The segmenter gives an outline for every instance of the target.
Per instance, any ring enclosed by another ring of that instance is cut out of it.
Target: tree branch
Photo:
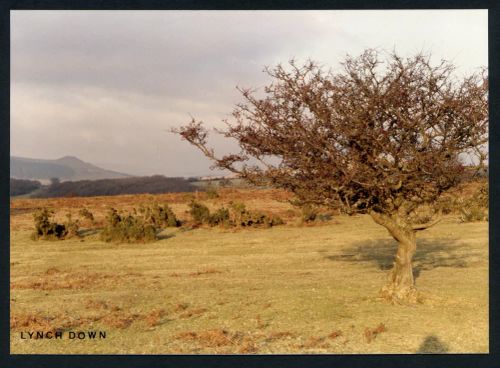
[[[412,226],[412,229],[416,231],[419,231],[427,229],[435,225],[440,222],[443,218],[442,215],[442,211],[440,210],[438,214],[438,217],[432,221],[426,223],[420,224],[416,224]]]

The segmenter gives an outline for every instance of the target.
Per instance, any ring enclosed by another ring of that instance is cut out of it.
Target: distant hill
[[[47,181],[52,178],[58,178],[62,181],[92,180],[109,179],[114,179],[131,177],[130,175],[109,170],[103,169],[72,156],[67,156],[53,160],[26,158],[10,156],[10,177],[18,179]]]

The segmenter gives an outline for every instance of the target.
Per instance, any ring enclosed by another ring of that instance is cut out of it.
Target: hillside
[[[51,178],[58,178],[62,181],[66,181],[111,179],[131,177],[130,175],[109,170],[103,169],[72,156],[67,156],[53,160],[26,158],[10,156],[10,178],[33,180],[47,181]]]

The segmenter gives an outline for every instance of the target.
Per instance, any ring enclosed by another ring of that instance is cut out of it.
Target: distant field
[[[376,298],[392,262],[396,245],[385,229],[375,224],[369,216],[336,216],[331,221],[313,226],[301,226],[296,222],[297,211],[284,200],[290,195],[278,190],[247,190],[225,189],[220,198],[206,201],[203,194],[136,195],[109,197],[35,199],[11,199],[11,353],[97,354],[331,353],[488,353],[488,222],[461,223],[451,215],[436,226],[420,234],[414,263],[417,287],[426,297],[421,305],[390,305]],[[187,218],[187,202],[193,195],[214,208],[232,201],[244,201],[248,207],[279,215],[287,221],[287,225],[264,229],[230,229],[210,228],[165,230],[158,242],[146,244],[109,244],[101,242],[95,229],[88,231],[84,239],[51,242],[30,240],[32,213],[36,207],[47,206],[54,209],[59,219],[68,211],[89,208],[101,222],[107,208],[129,209],[142,203],[156,201],[169,204],[181,219]],[[24,340],[20,338],[21,331],[48,330],[58,327],[76,331],[106,331],[106,340]]]

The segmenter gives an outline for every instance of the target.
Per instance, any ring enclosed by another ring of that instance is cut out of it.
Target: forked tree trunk
[[[372,218],[379,224],[387,228],[389,232],[398,243],[398,247],[392,270],[390,271],[386,285],[381,290],[381,295],[388,300],[395,302],[417,302],[417,295],[413,275],[412,260],[416,250],[416,240],[415,231],[405,224],[400,221],[396,218],[377,213],[371,213]]]

